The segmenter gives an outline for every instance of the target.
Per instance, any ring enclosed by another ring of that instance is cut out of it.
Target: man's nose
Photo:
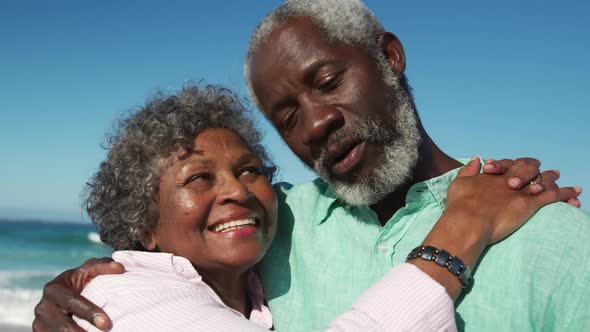
[[[303,130],[301,136],[302,142],[306,145],[310,145],[317,142],[325,141],[331,132],[338,129],[344,125],[344,118],[340,110],[333,105],[316,103],[310,101],[306,101],[302,104],[304,117]]]
[[[252,194],[247,186],[237,178],[233,176],[230,176],[223,179],[219,184],[218,203],[223,204],[234,203],[241,204],[245,202],[252,197]]]

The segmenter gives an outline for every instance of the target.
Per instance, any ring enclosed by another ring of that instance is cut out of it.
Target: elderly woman
[[[273,326],[271,314],[265,303],[262,286],[253,266],[263,257],[273,238],[277,223],[277,199],[270,182],[276,169],[260,142],[261,136],[236,96],[224,88],[188,86],[174,96],[157,95],[121,122],[111,139],[108,156],[87,186],[86,209],[99,230],[102,240],[114,248],[113,259],[126,267],[124,274],[98,276],[85,287],[82,295],[101,307],[110,316],[113,331],[150,330],[196,331],[200,330],[247,331],[269,330]],[[331,330],[389,330],[399,326],[433,330],[451,330],[455,328],[452,298],[456,298],[461,289],[460,279],[443,268],[421,260],[415,260],[393,269],[361,297],[352,310],[333,320]],[[464,169],[449,191],[448,209],[424,242],[451,249],[454,240],[447,230],[452,227],[454,234],[469,234],[475,246],[452,254],[462,258],[467,266],[473,267],[485,246],[506,236],[517,228],[539,207],[551,201],[535,199],[526,192],[512,191],[514,195],[497,195],[498,190],[511,191],[505,186],[503,177],[477,174],[481,163],[475,158]],[[483,205],[496,206],[485,220],[464,220],[458,210]],[[498,217],[510,199],[530,199],[530,204],[523,204],[509,217]],[[473,198],[477,192],[480,204],[461,207],[463,197]],[[87,321],[75,318],[83,329],[96,330]],[[560,197],[565,200],[576,195],[570,190]],[[450,215],[454,220],[452,226],[447,222]],[[373,311],[384,311],[381,316]]]

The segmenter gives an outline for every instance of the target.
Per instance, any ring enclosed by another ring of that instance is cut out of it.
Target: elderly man
[[[262,21],[252,36],[245,62],[245,78],[253,100],[273,124],[294,153],[321,177],[312,183],[279,188],[279,199],[282,203],[277,234],[272,246],[259,268],[277,331],[308,331],[322,329],[335,317],[349,308],[358,296],[394,265],[405,261],[409,253],[419,245],[445,208],[447,188],[462,164],[439,149],[420,124],[405,75],[405,56],[401,43],[394,34],[385,31],[368,8],[356,0],[292,0],[277,8]],[[468,285],[468,294],[457,302],[457,321],[460,329],[479,331],[565,330],[578,331],[590,329],[590,218],[586,212],[558,203],[542,209],[514,235],[490,248],[474,273],[474,282]],[[423,248],[418,248],[411,257],[429,257]],[[470,238],[465,238],[458,246],[471,246]]]
[[[351,305],[357,296],[393,265],[403,262],[410,251],[417,246],[440,215],[445,203],[446,189],[461,163],[439,149],[421,125],[405,75],[405,55],[400,41],[391,32],[386,32],[370,11],[359,1],[324,0],[288,1],[277,8],[262,21],[252,36],[245,64],[246,81],[253,99],[296,155],[320,175],[321,180],[283,190],[289,209],[282,209],[280,230],[260,269],[266,286],[266,293],[279,330],[307,330],[320,328]],[[489,249],[476,271],[470,292],[457,306],[458,327],[475,331],[590,330],[590,221],[588,214],[563,204],[553,204],[541,210],[516,234]]]

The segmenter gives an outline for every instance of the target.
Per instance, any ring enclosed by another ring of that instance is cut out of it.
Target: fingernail
[[[560,176],[560,171],[556,169],[553,169],[555,170],[551,170],[556,173],[559,178]]]
[[[521,183],[520,179],[516,177],[513,177],[508,180],[509,185],[514,188],[517,188]]]
[[[583,190],[582,187],[575,187],[573,188],[574,190],[577,194],[581,194]]]
[[[483,169],[486,170],[491,171],[489,170],[493,170],[495,168],[493,164],[487,164],[485,165],[484,165]]]
[[[540,193],[543,189],[543,187],[539,184],[532,184],[530,187],[531,192],[534,194]]]
[[[490,164],[496,161],[495,159],[487,159],[485,162],[485,164]]]
[[[470,160],[470,161],[481,160],[481,157],[478,155],[473,156]]]
[[[93,319],[93,322],[96,327],[98,327],[105,328],[107,323],[107,322],[104,316],[100,314],[96,314]]]

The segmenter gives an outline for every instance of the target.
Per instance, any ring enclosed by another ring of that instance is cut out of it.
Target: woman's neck
[[[207,283],[227,306],[242,313],[247,318],[249,318],[252,307],[248,294],[248,271],[239,272],[217,271],[213,272],[211,271],[203,272],[199,270],[204,282]]]

